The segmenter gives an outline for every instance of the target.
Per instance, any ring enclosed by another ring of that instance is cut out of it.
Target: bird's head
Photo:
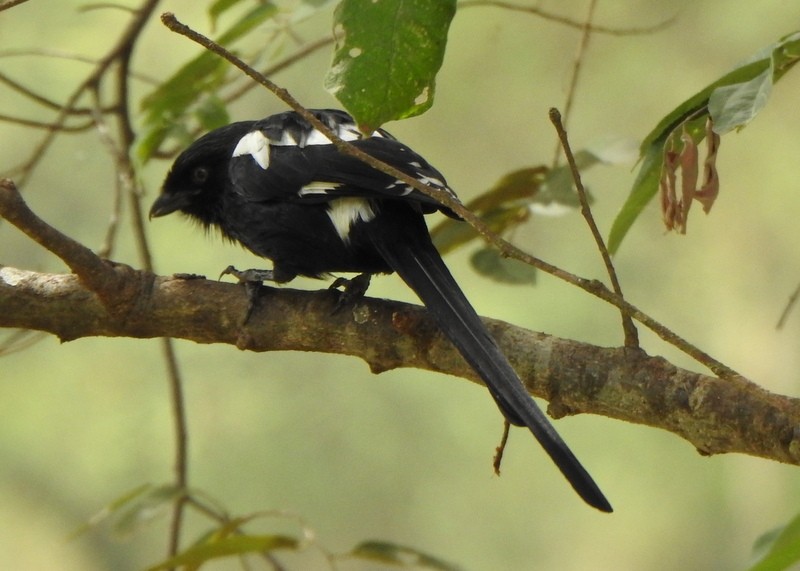
[[[176,211],[181,211],[207,226],[217,223],[220,212],[222,195],[228,183],[228,166],[234,149],[240,139],[251,129],[253,122],[237,122],[212,131],[201,137],[180,154],[173,164],[162,186],[161,192],[150,209],[149,218],[164,216]]]

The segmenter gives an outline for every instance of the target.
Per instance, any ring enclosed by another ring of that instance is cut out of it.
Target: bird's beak
[[[162,192],[153,204],[148,215],[150,219],[163,216],[179,210],[185,206],[185,196],[181,193],[170,193]]]

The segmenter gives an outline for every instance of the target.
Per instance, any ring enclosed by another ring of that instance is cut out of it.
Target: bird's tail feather
[[[372,241],[388,263],[417,294],[434,317],[445,334],[483,380],[503,413],[512,425],[527,426],[579,495],[589,504],[602,511],[609,512],[613,510],[596,484],[552,426],[524,388],[519,378],[452,276],[426,233],[405,233],[408,240],[388,242],[374,235]]]

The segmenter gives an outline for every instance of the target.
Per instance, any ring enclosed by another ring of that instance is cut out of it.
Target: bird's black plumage
[[[272,280],[285,283],[298,275],[320,277],[331,272],[396,273],[417,293],[444,332],[485,383],[504,415],[512,424],[528,427],[581,497],[591,505],[603,511],[612,511],[608,501],[539,409],[451,275],[431,241],[423,215],[438,210],[453,215],[427,195],[337,150],[323,135],[294,112],[286,112],[257,121],[234,123],[204,135],[183,152],[176,160],[150,213],[156,217],[180,210],[205,225],[219,228],[223,234],[273,262]],[[366,137],[360,134],[352,118],[340,110],[316,110],[313,114],[340,136],[365,152],[430,185],[452,193],[443,176],[423,158],[381,129]]]

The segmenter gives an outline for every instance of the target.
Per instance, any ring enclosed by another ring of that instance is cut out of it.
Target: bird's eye
[[[196,184],[201,184],[205,183],[208,179],[210,173],[208,168],[204,167],[196,167],[192,172],[192,181]]]

